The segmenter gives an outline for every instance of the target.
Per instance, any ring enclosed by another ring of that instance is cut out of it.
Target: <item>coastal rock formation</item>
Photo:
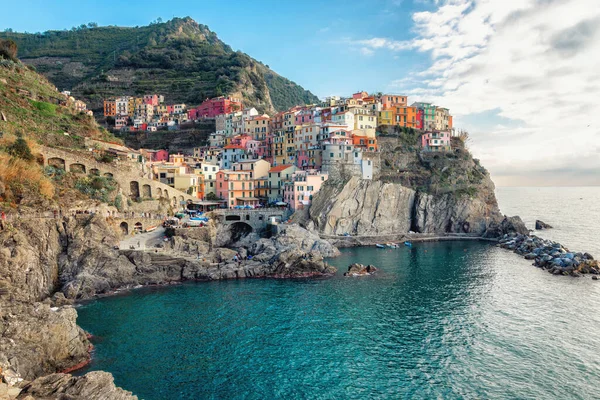
[[[399,184],[387,183],[380,181],[364,180],[354,177],[344,184],[325,184],[313,200],[310,210],[310,216],[318,232],[323,235],[341,235],[348,233],[355,235],[381,235],[408,232],[411,228],[412,212],[415,202],[415,191]]]
[[[357,263],[353,263],[355,264],[351,264],[348,268],[348,271],[344,273],[344,276],[362,276],[371,275],[377,271],[376,267],[372,265],[365,265]]]
[[[66,374],[53,374],[41,377],[26,385],[22,390],[19,399],[33,398],[43,400],[47,399],[92,400],[137,400],[138,397],[129,392],[115,386],[113,376],[109,373],[98,371],[90,372],[83,376],[76,377]]]
[[[421,233],[472,233],[481,235],[493,224],[502,221],[493,192],[493,188],[479,191],[476,197],[460,196],[454,193],[436,194],[429,194],[415,191],[398,183],[388,183],[381,181],[364,180],[354,177],[344,183],[333,183],[324,185],[313,201],[310,211],[311,222],[307,224],[309,228],[313,227],[322,235],[339,235],[376,236],[408,233],[410,231]]]
[[[483,237],[490,238],[497,238],[503,235],[508,234],[513,234],[528,235],[529,231],[522,220],[519,216],[509,217],[505,216],[499,223],[493,222],[488,228],[483,235]]]
[[[600,274],[600,265],[589,253],[571,252],[567,248],[556,242],[540,238],[534,235],[531,236],[515,233],[505,234],[499,241],[498,246],[505,249],[511,250],[529,260],[535,260],[533,265],[545,270],[555,275],[570,275],[575,277],[579,277],[583,274],[592,274],[596,275]]]
[[[538,230],[551,229],[554,227],[540,220],[536,220],[535,223],[535,229]]]

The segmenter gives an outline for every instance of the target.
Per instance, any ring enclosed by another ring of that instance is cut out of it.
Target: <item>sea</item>
[[[94,335],[93,362],[81,374],[94,369],[112,372],[116,384],[146,400],[185,399],[600,399],[600,280],[550,275],[513,253],[482,242],[419,243],[398,249],[356,248],[342,249],[342,255],[329,261],[341,270],[335,277],[320,279],[275,280],[261,279],[192,283],[169,287],[147,288],[90,302],[78,308],[78,324]],[[538,218],[555,228],[535,233],[573,249],[599,255],[600,188],[497,188],[497,195],[501,209],[506,215],[521,215],[530,228]],[[343,277],[342,271],[351,263],[375,264],[380,270],[373,276],[355,278]]]

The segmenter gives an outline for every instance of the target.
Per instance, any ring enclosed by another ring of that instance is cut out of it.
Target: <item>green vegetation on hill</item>
[[[61,89],[71,90],[73,94],[84,99],[95,109],[100,109],[103,98],[121,95],[142,95],[148,93],[163,93],[169,103],[183,102],[192,105],[198,104],[206,98],[221,95],[241,96],[248,106],[254,106],[261,111],[282,110],[294,105],[314,102],[318,100],[313,94],[294,83],[280,76],[261,63],[241,52],[235,52],[204,25],[198,24],[188,17],[142,27],[128,28],[110,26],[101,28],[91,23],[68,31],[50,31],[33,34],[8,32],[0,33],[0,37],[14,40],[19,46],[21,59],[26,63],[33,65]]]
[[[13,51],[9,53],[0,52],[0,209],[5,210],[10,207],[33,207],[37,209],[48,209],[53,201],[69,201],[67,196],[75,192],[68,188],[77,188],[67,180],[59,180],[41,169],[39,144],[69,149],[83,149],[85,137],[118,142],[119,140],[97,125],[93,118],[70,107],[63,96],[43,77],[38,74],[30,67],[23,65],[16,57],[16,47],[9,46]],[[109,188],[97,188],[98,184],[94,181],[96,192],[78,191],[88,196],[99,198],[110,192]],[[0,42],[0,48],[5,48],[4,43]]]

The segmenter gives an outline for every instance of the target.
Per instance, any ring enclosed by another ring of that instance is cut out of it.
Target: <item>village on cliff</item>
[[[244,108],[241,100],[229,97],[219,97],[206,100],[194,109],[182,104],[166,105],[162,95],[128,96],[104,101],[104,117],[113,120],[117,130],[135,132],[154,132],[162,130],[177,130],[181,124],[191,121],[215,120],[215,130],[210,136],[208,145],[194,148],[193,155],[169,154],[167,150],[134,150],[118,145],[103,145],[104,150],[132,161],[145,163],[151,173],[151,178],[193,196],[206,205],[224,208],[254,208],[269,205],[288,206],[292,211],[311,205],[312,199],[326,180],[340,177],[340,171],[366,179],[372,179],[379,162],[377,136],[383,132],[420,134],[421,152],[450,151],[453,132],[452,117],[447,108],[419,102],[408,105],[407,96],[388,94],[370,95],[366,92],[358,92],[347,98],[329,97],[321,104],[297,106],[271,116],[259,113],[255,108]]]

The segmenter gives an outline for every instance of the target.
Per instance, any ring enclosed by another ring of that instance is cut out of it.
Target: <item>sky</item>
[[[270,66],[274,70],[321,97],[332,95],[348,95],[359,90],[409,95],[409,101],[426,101],[449,108],[454,117],[454,127],[470,132],[469,147],[488,169],[497,186],[571,186],[600,185],[600,0],[348,0],[341,2],[266,0],[247,1],[243,0],[182,2],[105,0],[101,2],[60,0],[48,1],[21,0],[3,4],[3,14],[12,17],[0,19],[0,29],[34,32],[68,28],[90,22],[101,25],[142,26],[154,20],[188,16],[207,26],[235,50],[240,50]]]

